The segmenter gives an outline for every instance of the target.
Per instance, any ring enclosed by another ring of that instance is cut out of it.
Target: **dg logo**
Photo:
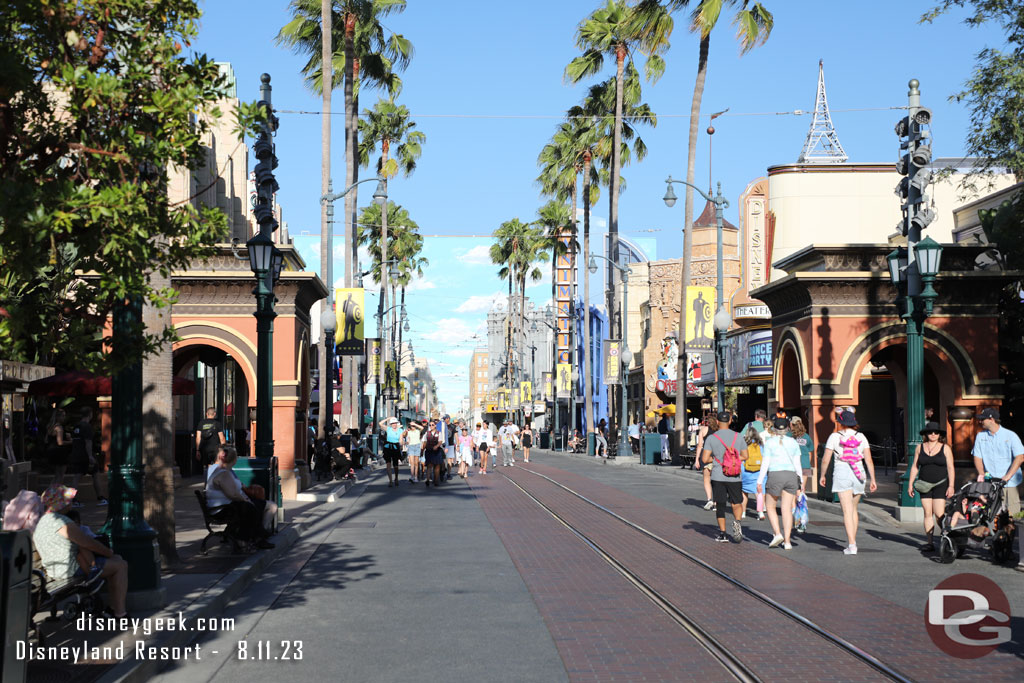
[[[952,576],[944,580],[929,592],[925,610],[925,619],[927,632],[937,647],[948,655],[963,659],[973,659],[985,656],[1002,644],[1011,641],[1010,612],[1009,601],[1001,588],[990,579],[981,575],[965,573]]]

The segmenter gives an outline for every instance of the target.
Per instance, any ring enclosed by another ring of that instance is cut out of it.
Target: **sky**
[[[406,12],[384,19],[385,28],[408,37],[416,49],[398,98],[427,139],[415,173],[389,182],[389,198],[406,208],[425,236],[425,256],[431,261],[423,280],[414,284],[407,305],[416,356],[430,359],[441,399],[451,411],[468,392],[467,368],[473,345],[484,342],[485,303],[507,289],[484,257],[492,232],[506,219],[532,220],[545,200],[538,194],[536,157],[570,107],[580,102],[588,86],[615,73],[611,60],[601,75],[574,86],[563,81],[564,66],[579,53],[573,38],[578,23],[599,5],[593,0],[482,2],[475,0],[409,0]],[[895,162],[899,150],[893,127],[906,103],[908,79],[919,79],[923,105],[932,108],[935,157],[961,157],[970,115],[964,105],[949,99],[970,75],[977,52],[1004,42],[996,27],[967,28],[960,10],[925,25],[918,22],[935,0],[864,0],[854,3],[816,0],[766,0],[776,25],[767,43],[740,57],[729,14],[712,33],[696,167],[697,184],[705,188],[712,177],[732,204],[725,219],[737,224],[738,196],[771,165],[796,162],[808,129],[813,111],[819,59],[823,60],[832,120],[851,162]],[[281,125],[277,137],[279,197],[289,229],[310,269],[319,271],[320,99],[305,86],[299,73],[305,58],[275,44],[276,32],[291,19],[286,0],[204,0],[199,36],[191,48],[234,66],[240,100],[258,100],[259,74],[269,72]],[[640,129],[650,154],[622,171],[627,185],[620,198],[619,223],[622,234],[656,242],[657,259],[681,257],[683,201],[668,209],[662,201],[666,177],[685,178],[690,105],[696,72],[698,40],[677,12],[664,76],[655,84],[644,82],[644,100],[658,116],[657,127]],[[333,96],[332,173],[335,190],[344,182],[343,101],[340,89]],[[607,224],[607,191],[592,211],[595,249]],[[716,121],[711,169],[706,128],[709,114],[727,109]],[[543,305],[550,296],[550,280],[536,284],[527,294]],[[603,272],[592,278],[592,303],[600,304]],[[361,93],[360,108],[370,108],[381,95],[368,89]],[[360,185],[360,208],[368,203],[373,184]],[[377,300],[368,296],[366,309],[373,310]],[[695,214],[704,206],[697,196]],[[334,273],[344,272],[336,259]]]

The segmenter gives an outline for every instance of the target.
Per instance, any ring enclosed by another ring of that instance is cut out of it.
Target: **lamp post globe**
[[[336,313],[328,307],[330,303],[325,303],[324,309],[320,316],[320,324],[325,336],[333,336],[336,328]]]

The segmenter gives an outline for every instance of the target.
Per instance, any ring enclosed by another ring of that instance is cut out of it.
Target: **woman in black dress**
[[[426,462],[425,485],[429,487],[432,477],[435,487],[439,485],[440,479],[440,473],[445,461],[445,451],[441,441],[441,436],[437,429],[437,421],[431,420],[423,441],[423,445],[426,455]]]
[[[521,444],[523,451],[525,463],[529,463],[530,449],[532,446],[532,439],[533,437],[531,428],[529,423],[527,422],[524,427],[521,437]]]
[[[920,548],[924,551],[934,551],[933,534],[936,521],[941,522],[945,508],[945,499],[954,495],[954,470],[953,457],[950,446],[945,443],[944,433],[936,422],[928,422],[920,433],[925,441],[916,448],[908,482],[909,496],[914,497],[920,493],[924,517],[924,528],[927,539],[925,544]]]

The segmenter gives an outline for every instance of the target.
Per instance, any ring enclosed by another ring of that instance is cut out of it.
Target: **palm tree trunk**
[[[322,138],[321,163],[321,195],[327,195],[330,189],[331,95],[333,86],[332,53],[332,33],[331,0],[321,0],[321,60],[322,117],[321,134]],[[318,438],[325,439],[328,420],[328,398],[333,398],[333,379],[328,386],[325,379],[333,373],[328,371],[330,360],[327,340],[321,329],[321,342],[319,346],[320,387],[319,394],[319,409],[317,421]],[[328,223],[326,202],[321,204],[321,243],[320,248],[321,258],[320,271],[328,288],[328,295],[322,304],[329,308],[333,300],[333,289],[331,279],[332,227]]]
[[[525,304],[526,270],[521,272],[520,281],[520,296],[519,325],[519,371],[520,379],[524,376],[523,367],[525,363],[526,338],[525,321]],[[526,418],[525,406],[523,406],[524,422]],[[520,404],[522,407],[522,402],[520,397]]]
[[[586,261],[590,246],[590,177],[591,155],[588,150],[584,155],[583,203],[584,207],[584,237],[583,248],[584,266],[583,270],[584,288],[583,306],[584,310],[584,403],[585,426],[586,434],[594,430],[594,416],[592,396],[592,377],[591,346],[590,341],[589,272],[586,267]]]
[[[571,235],[570,252],[570,311],[574,311],[578,292],[576,265],[578,261],[577,255],[579,246],[578,237],[577,212],[577,170],[574,174],[574,181],[571,193],[571,214],[570,231]],[[569,354],[570,369],[576,365],[577,359],[575,355],[576,343],[575,316],[570,320],[569,331]],[[576,426],[575,415],[574,392],[571,387],[569,398],[567,402],[567,416],[569,423],[567,433],[571,437]]]
[[[345,138],[346,188],[356,183],[358,169],[356,160],[357,138],[357,102],[355,94],[355,60],[354,33],[356,26],[356,15],[346,14],[343,46],[345,57],[345,72],[343,93],[345,109]],[[358,260],[356,256],[358,247],[356,226],[357,198],[357,188],[353,188],[345,197],[344,244],[344,282],[346,287],[354,286]],[[342,398],[340,426],[343,430],[358,426],[358,392],[357,360],[350,356],[344,356],[342,360],[345,385],[342,389]],[[327,287],[333,287],[333,282],[328,282]]]
[[[609,228],[609,257],[617,263],[619,255],[618,211],[621,164],[621,138],[622,132],[624,60],[626,53],[625,46],[620,45],[616,52],[616,96],[612,159],[612,173],[609,202],[610,207]],[[620,339],[623,321],[615,316],[620,312],[619,297],[616,286],[620,277],[619,271],[613,267],[606,267],[607,274],[606,279],[608,293],[607,300],[609,322],[613,321],[609,328],[609,337]],[[609,417],[619,414],[614,401],[618,394],[609,389]],[[625,383],[620,385],[624,392]]]
[[[385,312],[388,310],[387,281],[389,255],[388,248],[388,201],[386,198],[381,209],[381,266],[379,275],[381,303],[381,310]],[[379,332],[384,339],[382,343],[384,348],[386,361],[394,359],[393,351],[388,343],[386,334],[387,326],[386,320],[382,318],[381,323],[383,329]],[[383,139],[382,144],[382,168],[386,167],[389,147],[388,140]],[[388,182],[385,174],[383,183],[386,195]],[[390,417],[385,402],[385,417]],[[380,384],[383,386],[383,379]]]
[[[685,452],[687,447],[686,436],[687,415],[686,411],[687,357],[685,344],[687,319],[687,290],[691,277],[692,236],[693,228],[693,189],[688,185],[685,190],[683,261],[680,290],[679,334],[678,339],[679,359],[677,363],[677,383],[675,429],[679,452]],[[700,40],[698,69],[691,106],[688,146],[687,181],[692,184],[695,179],[695,164],[700,110],[706,75],[710,37],[706,35]]]

